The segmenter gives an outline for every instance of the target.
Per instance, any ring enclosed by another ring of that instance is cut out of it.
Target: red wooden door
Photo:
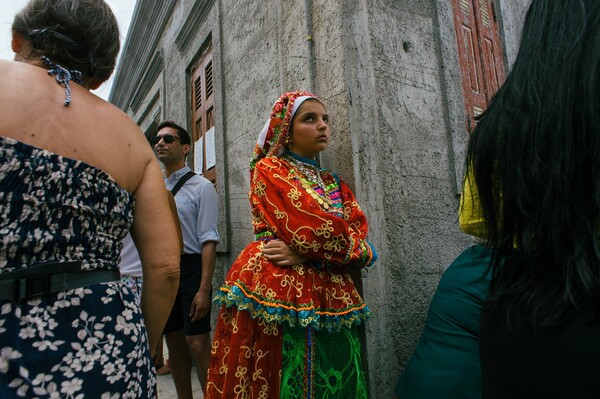
[[[193,141],[195,142],[201,138],[204,138],[202,147],[203,157],[203,162],[202,169],[204,177],[215,183],[216,181],[216,167],[212,166],[207,169],[206,162],[206,132],[214,126],[214,94],[212,52],[210,48],[208,48],[199,63],[193,68],[191,80],[192,86],[192,100],[193,110],[192,114],[193,128]],[[199,165],[194,166],[199,168]]]
[[[452,0],[460,66],[462,75],[462,83],[465,100],[465,110],[467,117],[467,131],[471,132],[474,128],[476,123],[474,118],[483,112],[492,97],[505,79],[505,71],[499,32],[495,14],[493,0]]]

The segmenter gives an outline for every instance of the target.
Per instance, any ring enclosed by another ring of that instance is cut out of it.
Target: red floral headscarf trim
[[[260,159],[271,156],[279,156],[284,150],[287,143],[286,140],[289,135],[289,129],[293,115],[294,102],[300,97],[310,97],[315,98],[320,101],[314,94],[306,91],[285,92],[274,104],[270,117],[263,129],[256,145],[255,144],[254,153],[250,163],[250,170],[252,171],[255,165]]]

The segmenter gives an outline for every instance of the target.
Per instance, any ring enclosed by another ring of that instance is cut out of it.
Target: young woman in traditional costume
[[[207,398],[236,397],[261,398],[367,398],[367,391],[357,327],[371,314],[348,273],[349,269],[370,266],[376,259],[375,249],[366,241],[368,229],[367,220],[350,189],[334,174],[318,166],[315,157],[326,148],[330,137],[327,114],[322,101],[309,92],[290,92],[282,95],[274,105],[269,119],[260,134],[250,166],[251,181],[250,198],[256,240],[248,245],[233,264],[214,301],[222,305],[214,337],[206,394]]]

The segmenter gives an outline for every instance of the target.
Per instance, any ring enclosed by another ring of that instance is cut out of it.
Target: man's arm
[[[220,237],[217,230],[219,208],[218,197],[213,185],[208,182],[203,188],[200,194],[200,201],[198,209],[197,226],[198,239],[202,246],[201,260],[202,264],[201,281],[200,286],[190,309],[190,315],[192,321],[196,321],[206,316],[210,312],[212,282],[216,258],[216,247]]]
[[[212,279],[213,279],[216,256],[216,247],[217,243],[214,241],[208,241],[203,244],[201,257],[202,261],[202,271],[201,284],[190,309],[190,317],[192,317],[192,321],[196,321],[206,316],[210,310],[211,302]]]

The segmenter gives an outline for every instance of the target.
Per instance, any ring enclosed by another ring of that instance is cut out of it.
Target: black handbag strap
[[[176,194],[180,189],[189,179],[195,175],[194,171],[190,171],[185,174],[185,175],[181,177],[174,187],[171,190],[172,195],[175,196]]]

